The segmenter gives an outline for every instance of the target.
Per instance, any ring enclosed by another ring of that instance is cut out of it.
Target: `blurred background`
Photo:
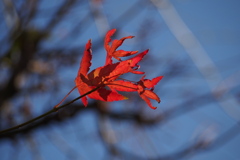
[[[146,49],[151,49],[149,53],[141,63],[141,71],[145,71],[149,79],[162,75],[165,76],[155,88],[155,92],[161,97],[162,103],[152,103],[158,110],[152,110],[139,97],[136,93],[123,93],[129,100],[108,103],[90,100],[88,107],[84,108],[80,100],[59,111],[18,130],[5,134],[0,135],[0,152],[2,160],[15,160],[19,159],[30,160],[48,160],[53,159],[66,160],[79,159],[84,160],[127,159],[177,160],[181,159],[198,160],[236,160],[240,159],[240,66],[240,18],[240,0],[120,0],[0,0],[0,45],[0,131],[24,122],[51,109],[73,88],[84,46],[88,39],[92,39],[93,49],[92,69],[104,65],[106,52],[103,47],[105,32],[116,27],[117,31],[113,38],[121,38],[125,36],[134,35],[134,39],[126,40],[120,49],[142,51]],[[128,74],[127,79],[138,80],[142,75]],[[66,102],[80,96],[75,90],[67,99]]]

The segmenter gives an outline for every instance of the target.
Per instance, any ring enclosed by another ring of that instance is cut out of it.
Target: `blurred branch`
[[[0,89],[0,107],[2,107],[2,104],[7,100],[11,98],[19,92],[19,88],[16,85],[17,77],[26,70],[30,61],[32,60],[38,49],[41,40],[45,38],[46,33],[36,30],[32,29],[28,29],[21,32],[21,34],[14,41],[11,47],[7,53],[2,57],[1,56],[1,61],[6,60],[9,64],[11,73],[9,73],[9,78],[7,83],[1,88]]]
[[[64,153],[67,159],[79,159],[80,155],[79,154],[78,148],[75,148],[69,144],[70,143],[63,138],[65,137],[63,137],[59,134],[53,130],[51,130],[50,133],[45,134],[45,135],[48,139],[48,141],[52,143],[61,153]]]
[[[54,25],[57,25],[62,19],[70,10],[72,6],[76,3],[76,0],[65,0],[65,2],[63,3],[52,17],[52,18],[48,24],[47,25],[45,30],[50,30],[56,26]]]
[[[151,0],[152,4],[156,7],[158,11],[163,18],[168,27],[173,34],[181,45],[182,45],[197,67],[202,74],[206,79],[208,83],[210,88],[213,88],[214,86],[221,78],[217,68],[210,58],[209,57],[207,53],[198,40],[192,32],[187,26],[175,9],[171,2],[167,0],[160,0],[162,1],[155,0]]]
[[[203,139],[192,144],[186,147],[183,147],[177,151],[163,156],[149,157],[148,156],[147,159],[156,160],[177,160],[191,156],[196,153],[199,152],[207,151],[216,149],[222,146],[226,143],[238,136],[240,132],[240,122],[238,122],[229,129],[217,137],[215,140],[211,141],[206,141]],[[114,146],[114,147],[117,151],[119,155],[125,159],[135,159],[142,160],[146,159],[146,157],[143,157],[124,150],[118,147]]]
[[[27,1],[23,2],[21,7],[20,8],[19,13],[20,11],[20,16],[22,16],[22,20],[25,26],[27,26],[27,25],[35,16],[38,10],[37,11],[38,7],[38,4],[42,1],[40,0],[33,1],[31,0],[25,0]]]
[[[58,111],[59,110],[66,107],[67,106],[79,99],[99,89],[101,87],[97,87],[91,90],[92,91],[87,92],[84,94],[78,97],[67,103],[63,105],[59,106],[58,105],[51,110],[45,113],[30,120],[26,122],[19,125],[15,126],[11,128],[0,131],[0,135],[3,134],[8,134],[8,133],[18,129],[32,123],[49,115],[50,114],[51,114]]]
[[[2,0],[4,11],[4,15],[6,22],[7,26],[10,28],[10,32],[15,31],[15,29],[19,27],[20,23],[20,19],[15,7],[14,2],[13,4],[12,0]]]
[[[105,33],[110,29],[108,20],[104,13],[103,9],[102,4],[101,2],[97,2],[93,0],[89,0],[91,12],[96,24],[98,31],[100,34]]]
[[[218,69],[205,50],[199,41],[189,28],[182,19],[173,6],[170,1],[166,0],[160,0],[162,1],[154,0],[150,0],[154,6],[155,6],[159,13],[163,18],[166,24],[178,41],[184,48],[193,61],[196,66],[202,74],[208,84],[211,91],[213,94],[218,83],[222,82],[222,78]],[[238,110],[238,103],[234,96],[230,94],[228,94],[225,99],[220,99],[216,97],[217,100],[220,105],[230,117],[235,119],[235,120],[239,121],[239,112],[238,117],[237,117],[231,113],[230,109],[228,104],[231,103],[231,110]]]
[[[148,118],[144,116],[139,112],[128,112],[130,111],[122,112],[118,112],[116,113],[112,111],[107,110],[103,107],[101,103],[97,102],[91,104],[87,107],[86,108],[82,106],[80,108],[77,104],[77,106],[71,105],[65,109],[60,112],[59,108],[60,109],[63,108],[73,102],[80,98],[80,97],[77,98],[73,100],[58,108],[57,107],[58,111],[54,109],[51,110],[46,113],[44,113],[48,115],[45,119],[46,115],[42,115],[38,117],[34,121],[38,120],[39,121],[33,123],[31,120],[19,128],[19,126],[15,127],[13,128],[15,129],[12,129],[17,131],[6,130],[3,132],[8,132],[7,134],[5,133],[1,133],[2,131],[0,133],[0,139],[5,138],[10,138],[15,136],[21,133],[22,134],[27,133],[38,128],[46,125],[55,121],[63,121],[66,119],[70,118],[74,115],[77,113],[81,113],[84,110],[93,110],[103,116],[103,115],[112,119],[112,120],[123,121],[132,121],[139,125],[140,126],[150,126],[165,122],[168,120],[170,120],[174,117],[179,116],[186,113],[198,108],[200,106],[198,105],[189,105],[195,103],[196,103],[195,99],[199,99],[201,102],[201,104],[207,103],[211,100],[211,95],[207,94],[204,94],[193,99],[187,100],[182,104],[175,107],[166,111],[159,115],[154,117]],[[62,118],[57,115],[64,115],[64,113],[67,113],[72,116],[68,117],[69,116],[62,116]],[[34,124],[24,127],[23,126],[27,125],[32,123]],[[52,113],[54,115],[50,116],[48,116]],[[44,119],[40,121],[41,118],[44,118]]]

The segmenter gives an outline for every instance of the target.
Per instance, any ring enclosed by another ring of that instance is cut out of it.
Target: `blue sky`
[[[93,47],[108,29],[116,28],[121,31],[116,38],[135,34],[135,39],[126,40],[122,48],[128,50],[143,50],[149,48],[151,52],[142,64],[141,69],[147,72],[147,78],[152,78],[161,75],[165,76],[156,89],[157,94],[162,98],[161,104],[152,103],[158,107],[157,111],[150,110],[147,106],[144,110],[144,115],[151,117],[175,107],[184,108],[185,101],[203,94],[212,93],[221,87],[226,88],[221,95],[214,100],[209,101],[197,99],[189,104],[189,108],[198,108],[184,114],[176,113],[162,124],[151,127],[141,128],[132,123],[119,123],[106,120],[106,126],[119,136],[116,145],[123,149],[143,157],[148,156],[155,157],[168,155],[177,151],[202,139],[210,142],[227,131],[239,121],[240,114],[239,101],[236,96],[239,91],[240,74],[239,70],[240,50],[240,19],[239,0],[172,0],[166,3],[168,5],[135,0],[129,1],[105,0],[103,4],[98,7],[103,18],[97,21],[92,15],[82,25],[84,29],[80,35],[69,36],[71,29],[76,26],[75,22],[89,13],[89,3],[78,4],[67,17],[67,20],[60,24],[43,46],[48,47],[61,46],[71,48],[83,46],[91,38],[93,42]],[[66,154],[79,159],[105,159],[106,150],[98,135],[98,117],[90,112],[80,117],[76,117],[71,120],[60,125],[52,125],[44,129],[37,130],[32,134],[35,139],[38,153],[44,159],[71,159]],[[215,149],[194,154],[186,159],[196,160],[211,159],[226,160],[237,160],[240,156],[239,149],[240,136],[236,136],[227,143]],[[21,140],[15,149],[9,141],[1,141],[0,151],[3,155],[3,159],[9,159],[17,147],[19,159],[33,159],[32,154],[29,154],[29,147],[25,146],[25,140]],[[66,68],[56,74],[63,85],[60,92],[55,94],[59,97],[63,97],[74,85],[74,80],[79,66],[77,62],[73,68]],[[91,70],[104,64],[105,52],[103,46],[99,49],[93,50],[93,62]],[[170,63],[176,64],[176,70],[183,66],[184,72],[177,76],[170,76],[165,72]],[[120,111],[126,109],[121,106],[126,106],[132,101],[128,100],[123,102],[111,102],[112,110]],[[37,20],[32,24],[41,28],[47,19],[46,17]],[[57,1],[42,1],[42,8],[49,4],[48,8],[57,5]],[[40,103],[35,112],[40,113],[47,108],[42,108]],[[36,97],[31,101],[38,103],[40,98]],[[78,93],[74,92],[72,97],[77,97]],[[236,132],[240,130],[240,126],[236,126]],[[59,143],[63,143],[62,147],[58,148]],[[128,15],[121,15],[127,11]],[[177,18],[175,21],[170,18]],[[75,58],[80,60],[80,56]],[[138,145],[140,140],[142,145]],[[95,154],[91,154],[93,149]],[[59,135],[54,137],[55,133]]]

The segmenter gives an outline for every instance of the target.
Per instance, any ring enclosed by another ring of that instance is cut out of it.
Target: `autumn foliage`
[[[150,108],[155,109],[157,107],[153,107],[150,101],[150,99],[156,100],[160,104],[160,98],[153,91],[155,85],[161,80],[163,76],[156,77],[151,80],[149,79],[145,79],[145,75],[138,81],[134,82],[127,80],[123,80],[119,77],[129,72],[135,74],[144,74],[145,72],[137,71],[140,67],[138,63],[139,63],[148,52],[148,49],[142,52],[131,58],[122,61],[120,57],[125,57],[133,55],[139,51],[131,51],[117,50],[119,46],[121,46],[124,40],[133,38],[133,36],[124,37],[118,40],[116,39],[112,41],[111,37],[116,31],[116,29],[111,29],[113,30],[108,31],[105,38],[104,45],[107,54],[106,57],[106,61],[104,66],[95,69],[90,72],[89,71],[91,65],[92,53],[91,48],[92,44],[90,39],[86,44],[84,52],[75,82],[79,92],[81,96],[82,95],[92,90],[97,88],[97,90],[81,98],[82,101],[85,106],[88,104],[87,97],[98,100],[112,102],[110,101],[115,101],[124,100],[128,98],[118,93],[117,91],[132,92],[138,92],[139,96],[147,103]],[[114,58],[120,61],[114,64],[112,60]]]

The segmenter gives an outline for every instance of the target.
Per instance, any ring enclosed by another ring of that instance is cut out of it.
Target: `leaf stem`
[[[95,88],[88,92],[87,92],[84,94],[80,96],[65,104],[58,107],[55,107],[49,111],[43,114],[32,119],[28,121],[13,127],[0,131],[0,135],[5,134],[12,131],[16,130],[29,124],[34,122],[35,121],[47,116],[48,115],[52,113],[56,112],[61,109],[65,107],[79,99],[99,89],[101,87],[99,86]]]
[[[64,100],[68,97],[71,92],[77,88],[77,86],[73,87],[75,88],[72,88],[68,94],[55,106],[53,107],[56,108],[61,105]]]

